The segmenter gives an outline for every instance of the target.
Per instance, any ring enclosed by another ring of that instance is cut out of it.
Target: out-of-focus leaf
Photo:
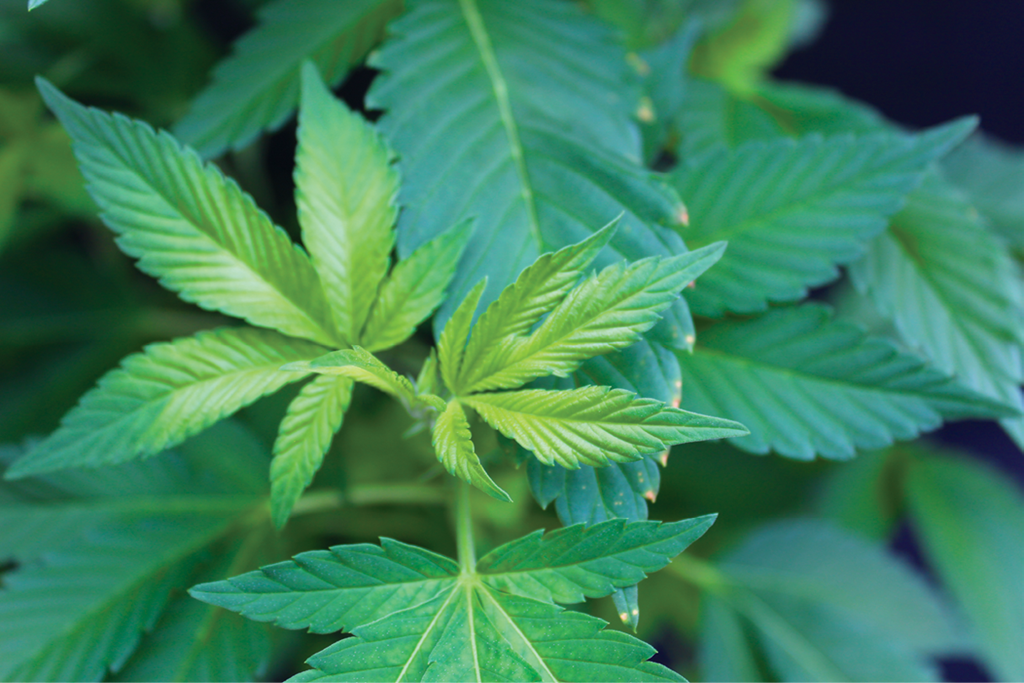
[[[913,526],[922,542],[925,557],[954,597],[972,627],[975,648],[986,665],[999,680],[1014,681],[1024,678],[1024,593],[1024,494],[1006,475],[965,457],[923,454],[911,461],[906,482],[907,498]]]

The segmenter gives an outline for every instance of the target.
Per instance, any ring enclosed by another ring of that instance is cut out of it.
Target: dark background
[[[868,102],[894,121],[916,128],[930,126],[967,114],[980,114],[982,130],[1004,141],[1024,146],[1024,0],[998,0],[947,2],[936,0],[832,0],[828,20],[816,42],[794,52],[774,73],[780,78],[831,86],[854,98]],[[1011,475],[1024,487],[1024,456],[995,423],[965,421],[948,425],[929,437],[966,449]],[[971,660],[943,660],[943,676],[950,681],[992,680],[987,672]],[[903,528],[894,543],[894,551],[920,563],[914,538]]]

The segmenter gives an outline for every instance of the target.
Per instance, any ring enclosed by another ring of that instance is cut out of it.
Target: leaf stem
[[[398,504],[414,505],[427,504],[444,504],[447,500],[443,491],[435,487],[418,484],[369,484],[352,486],[346,491],[339,489],[326,489],[313,491],[304,495],[296,504],[292,512],[292,516],[322,512],[346,506],[360,506]]]
[[[459,480],[456,502],[456,536],[458,556],[461,574],[465,575],[475,573],[476,557],[473,533],[472,514],[470,503],[470,497],[471,487],[467,482]]]

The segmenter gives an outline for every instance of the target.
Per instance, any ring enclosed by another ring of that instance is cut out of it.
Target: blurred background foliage
[[[725,443],[687,445],[672,452],[651,518],[669,520],[718,512],[718,523],[690,552],[640,586],[640,636],[660,648],[659,660],[694,680],[891,680],[1024,679],[1024,456],[991,424],[954,424],[924,440],[860,455],[850,462],[803,462],[742,452]],[[71,156],[67,137],[42,106],[31,79],[41,73],[77,100],[168,127],[182,117],[233,40],[252,27],[259,0],[54,0],[28,14],[23,0],[0,0],[0,441],[15,449],[28,438],[48,433],[98,377],[147,343],[183,336],[231,321],[186,305],[135,270],[98,219]],[[906,125],[921,126],[980,110],[983,129],[1012,142],[1024,142],[1019,37],[1024,29],[1024,9],[1013,3],[835,2],[833,6],[794,0],[589,0],[592,11],[623,29],[630,50],[648,50],[669,40],[698,5],[710,28],[693,48],[688,72],[723,83],[743,104],[766,73],[841,87]],[[449,554],[454,548],[443,502],[420,489],[386,489],[379,484],[440,476],[426,435],[403,436],[412,423],[400,406],[363,387],[314,485],[345,502],[339,510],[302,516],[228,574],[329,543],[372,541],[383,534]],[[1024,258],[1024,157],[1019,149],[962,150],[949,167],[952,180],[974,191],[978,207]],[[293,119],[280,130],[218,160],[276,221],[296,234],[291,182]],[[213,430],[183,448],[187,460],[205,452],[205,464],[245,449],[257,467],[265,464],[280,415],[293,394],[284,391],[241,412],[230,428]],[[524,473],[502,463],[492,473],[517,503],[478,500],[482,551],[536,528],[559,526],[552,507],[543,512],[531,499]],[[299,638],[278,631],[270,678],[295,671],[301,658],[326,644],[324,637]],[[429,348],[429,329],[388,358],[398,371],[413,373]],[[361,66],[338,90],[357,109],[373,72]],[[126,680],[159,676],[153,662],[132,662],[119,676]],[[620,627],[609,599],[585,607]],[[980,28],[988,11],[1000,33],[963,36]],[[963,155],[982,154],[987,177]],[[227,575],[213,564],[206,568],[211,578]],[[972,53],[986,48],[990,64]],[[821,294],[841,301],[841,290]]]

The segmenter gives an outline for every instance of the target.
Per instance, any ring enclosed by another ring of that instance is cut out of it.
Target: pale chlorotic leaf
[[[542,317],[556,307],[579,282],[589,266],[614,235],[618,224],[616,220],[581,242],[544,254],[520,273],[515,282],[507,286],[493,303],[487,307],[475,325],[468,344],[459,380],[464,381],[467,374],[466,368],[475,375],[486,374],[495,361],[494,346],[515,338],[525,336]]]
[[[610,29],[574,4],[529,0],[512,6],[502,0],[409,0],[407,13],[389,26],[390,39],[369,60],[380,71],[367,97],[368,107],[386,110],[379,124],[399,154],[403,180],[397,251],[402,257],[466,217],[477,216],[477,227],[452,283],[452,297],[439,309],[438,330],[474,285],[487,275],[491,287],[482,300],[487,304],[541,254],[577,242],[623,212],[622,225],[606,262],[683,252],[682,241],[668,227],[679,221],[681,202],[661,178],[640,166],[640,135],[633,117],[639,97],[639,81]]]
[[[275,652],[269,626],[250,620],[226,610],[193,599],[183,591],[175,591],[160,618],[144,636],[129,660],[109,679],[115,681],[250,681],[262,678]],[[259,565],[258,558],[268,555],[271,547],[264,535],[257,532],[245,538],[234,538],[230,543],[215,546],[215,560],[190,579],[211,580],[239,571],[242,567]]]
[[[281,424],[273,449],[273,458],[270,469],[271,491],[271,513],[274,524],[279,528],[284,526],[294,506],[317,472],[334,435],[340,428],[352,396],[353,380],[347,377],[334,375],[318,375],[302,389],[289,405]]]
[[[42,96],[72,137],[75,154],[105,223],[118,234],[119,248],[138,260],[138,267],[189,302],[295,336],[330,345],[338,343],[322,286],[309,257],[255,205],[252,199],[213,165],[203,164],[198,157],[165,132],[157,133],[145,123],[80,106],[40,77],[37,82]]]
[[[497,548],[480,559],[476,567],[485,584],[495,589],[547,602],[574,603],[611,594],[615,589],[633,586],[652,572],[660,569],[702,535],[714,523],[715,515],[669,523],[615,519],[590,526],[579,524],[549,532],[537,531]]]
[[[997,680],[1018,680],[1024,677],[1024,650],[1019,646],[1024,638],[1024,583],[1020,580],[1024,559],[1024,494],[1006,473],[994,470],[972,458],[930,455],[914,458],[907,472],[906,489],[911,522],[921,543],[925,560],[956,600],[971,626],[978,655]]]
[[[356,0],[340,3],[329,0],[277,0],[264,6],[259,13],[259,24],[234,44],[232,54],[215,68],[212,82],[194,101],[190,111],[175,127],[175,134],[206,157],[218,156],[228,149],[240,150],[262,132],[279,128],[293,113],[300,97],[300,73],[303,62],[310,58],[332,88],[383,38],[385,24],[401,12],[401,0]]]
[[[576,370],[587,359],[631,346],[660,319],[659,313],[678,298],[680,290],[717,261],[725,250],[725,243],[718,243],[699,250],[664,259],[654,257],[631,264],[619,263],[591,276],[569,292],[529,336],[506,339],[490,352],[491,362],[480,364],[481,370],[468,369],[465,382],[457,388],[467,392],[518,387],[533,379],[548,375],[564,376]]]
[[[797,519],[768,524],[752,534],[717,564],[729,577],[758,594],[779,596],[823,605],[894,642],[901,642],[919,652],[936,655],[952,652],[963,652],[964,643],[951,611],[928,582],[910,566],[891,554],[884,546],[884,541],[872,542],[824,521],[808,519]]]
[[[281,370],[299,370],[349,378],[367,384],[393,396],[411,406],[422,406],[441,411],[445,406],[443,400],[436,396],[419,394],[409,379],[391,370],[371,353],[357,346],[350,349],[339,350],[321,356],[309,362],[300,362],[282,367]]]
[[[255,400],[305,376],[309,371],[282,372],[279,367],[291,361],[316,358],[324,350],[319,346],[263,330],[248,328],[224,328],[169,342],[149,345],[143,352],[126,357],[121,366],[100,378],[98,386],[84,395],[77,406],[64,417],[59,428],[7,471],[8,479],[73,467],[96,467],[151,456],[188,438]]]
[[[446,291],[472,233],[473,221],[467,219],[417,249],[397,264],[381,285],[365,327],[359,338],[369,351],[391,348],[402,343],[414,333],[417,326],[429,317],[445,298]]]
[[[915,135],[887,132],[864,135],[843,135],[826,138],[811,136],[796,141],[782,138],[773,141],[747,143],[732,151],[722,148],[691,163],[683,163],[672,176],[690,211],[690,226],[680,230],[690,247],[728,239],[729,252],[686,298],[694,311],[700,315],[720,317],[726,312],[751,313],[765,310],[770,302],[789,302],[805,297],[809,288],[827,283],[838,276],[838,267],[863,255],[870,240],[883,231],[889,218],[901,208],[904,198],[920,183],[929,165],[963,139],[976,124],[976,119],[965,119]]]
[[[458,400],[451,400],[437,418],[432,428],[432,444],[438,459],[451,474],[472,484],[497,499],[511,503],[511,497],[494,482],[483,468],[475,451],[467,418]]]
[[[223,607],[256,621],[269,622],[286,629],[306,629],[313,633],[328,633],[351,630],[357,626],[375,621],[409,606],[427,601],[447,590],[459,570],[457,563],[441,555],[384,537],[380,545],[368,544],[336,546],[327,551],[311,551],[296,555],[293,559],[225,580],[197,585],[189,591],[192,596],[205,602]]]
[[[438,360],[441,376],[446,386],[450,388],[456,385],[457,378],[461,370],[472,323],[481,297],[487,285],[486,277],[474,287],[459,305],[444,327],[438,339]]]
[[[240,510],[216,514],[190,513],[144,519],[130,513],[83,542],[47,554],[42,562],[24,565],[4,576],[4,586],[0,594],[0,676],[7,680],[100,680],[109,669],[118,669],[135,649],[142,634],[163,610],[171,590],[184,584],[198,561],[200,550],[220,535],[237,519]],[[52,608],[57,599],[61,608]]]
[[[978,219],[977,212],[958,191],[937,175],[930,175],[922,187],[909,198],[906,208],[895,216],[889,229],[873,241],[865,258],[851,265],[850,275],[858,290],[868,294],[880,313],[894,324],[903,341],[975,391],[1017,407],[1022,406],[1019,387],[1024,377],[1021,351],[1024,340],[1024,307],[1016,268],[1004,244]],[[1003,420],[1019,444],[1024,444],[1024,430],[1019,419]]]
[[[641,398],[626,390],[589,386],[571,390],[556,391],[530,390],[477,394],[461,399],[493,427],[529,450],[544,464],[557,464],[574,469],[583,464],[601,466],[611,461],[624,462],[637,460],[646,454],[660,452],[674,444],[741,436],[749,432],[738,423],[669,407],[658,401]]]
[[[740,3],[727,24],[708,32],[695,47],[690,63],[691,70],[699,75],[722,82],[732,90],[739,92],[750,92],[769,69],[785,56],[790,43],[798,5],[796,0],[767,1],[761,0],[749,0]]]
[[[295,176],[297,213],[304,243],[316,268],[332,309],[340,338],[346,344],[359,343],[360,334],[390,264],[390,255],[394,245],[394,225],[398,211],[396,200],[400,178],[392,164],[393,154],[380,134],[361,116],[351,111],[328,91],[312,63],[307,62],[302,68],[302,91],[297,136]]]
[[[829,309],[813,303],[794,308],[779,309],[749,320],[726,320],[704,329],[694,354],[677,354],[683,374],[683,406],[689,410],[718,414],[743,422],[750,430],[750,435],[731,442],[738,447],[753,453],[775,452],[791,458],[812,459],[817,455],[833,459],[850,459],[860,448],[879,448],[939,427],[943,418],[1012,416],[1013,408],[969,390],[916,356],[902,351],[886,339],[866,336],[856,325],[832,320]]]

